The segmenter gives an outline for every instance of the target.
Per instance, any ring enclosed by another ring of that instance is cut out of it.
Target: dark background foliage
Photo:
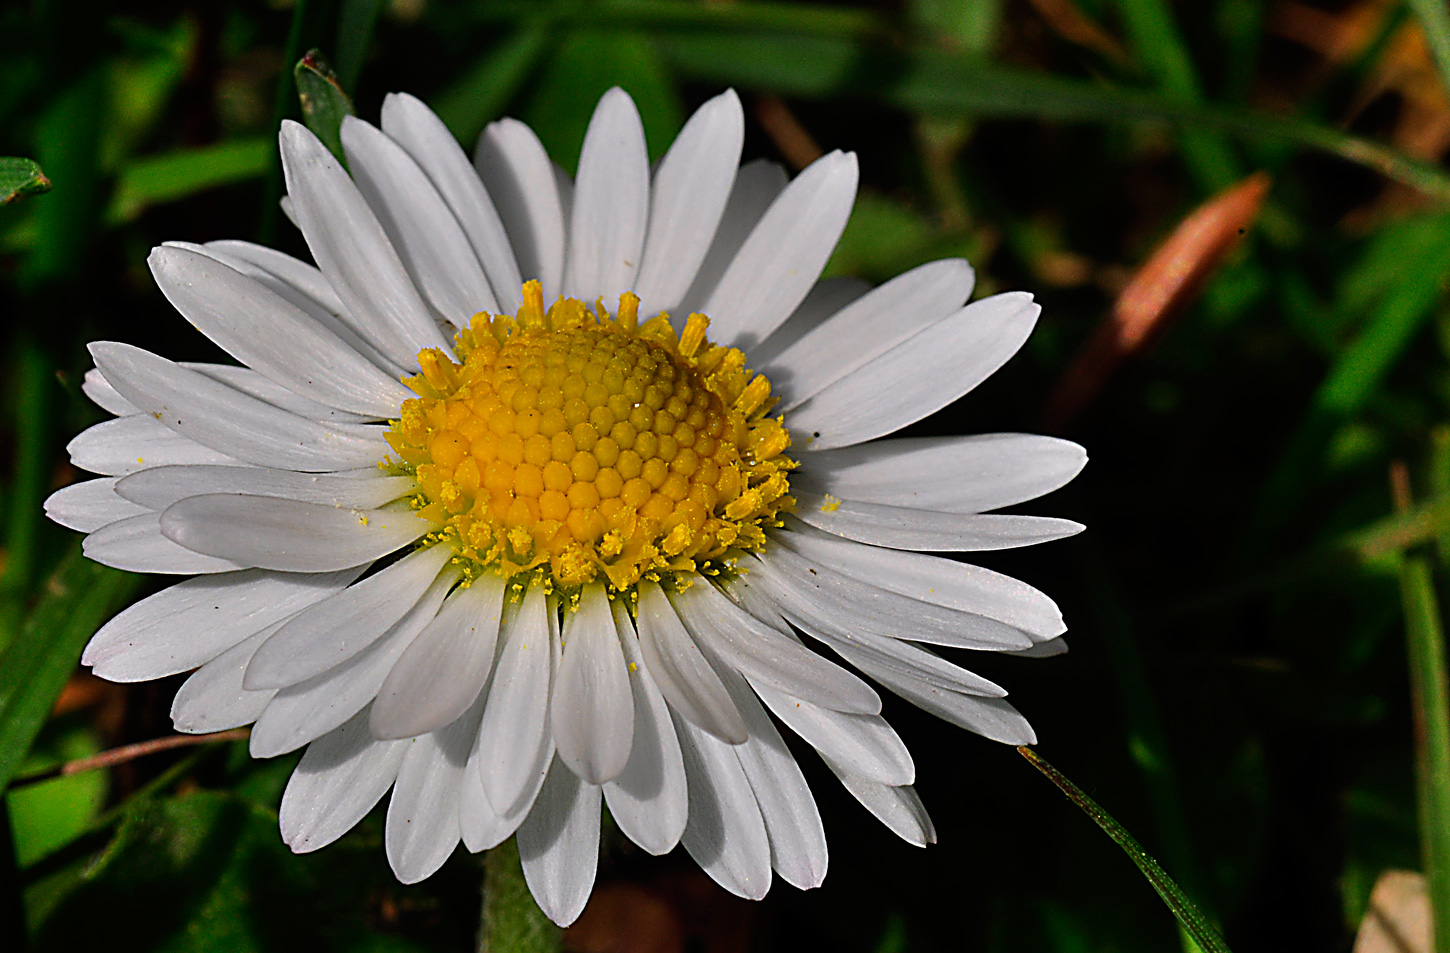
[[[1044,306],[1035,337],[999,375],[918,428],[921,432],[1056,431],[1087,446],[1092,462],[1070,487],[1022,509],[1086,522],[1080,538],[981,559],[1053,594],[1068,616],[1072,653],[1052,660],[970,659],[1034,721],[1042,752],[1121,819],[1221,924],[1235,951],[1348,950],[1379,872],[1419,866],[1411,722],[1395,550],[1350,535],[1391,515],[1390,464],[1406,461],[1418,500],[1450,494],[1450,312],[1442,288],[1450,259],[1450,104],[1416,20],[1393,0],[907,0],[822,6],[746,1],[179,0],[105,3],[38,0],[0,8],[0,153],[37,158],[55,189],[0,210],[0,308],[7,315],[1,465],[6,531],[0,594],[0,774],[21,776],[6,798],[15,854],[0,863],[0,948],[50,950],[464,950],[473,942],[481,865],[461,851],[426,884],[398,886],[383,859],[380,816],[317,855],[292,857],[277,837],[275,807],[293,758],[255,763],[237,741],[139,758],[109,769],[31,784],[25,778],[67,760],[169,733],[168,702],[178,683],[108,686],[73,667],[88,634],[129,598],[158,586],[77,561],[75,539],[39,517],[44,494],[80,477],[65,464],[64,442],[99,415],[78,393],[88,339],[119,338],[181,358],[214,356],[151,285],[144,257],[161,240],[260,239],[305,256],[302,240],[277,212],[276,122],[298,111],[289,65],[312,46],[331,59],[365,119],[389,90],[409,90],[434,106],[468,147],[486,123],[506,113],[529,121],[560,163],[571,169],[597,95],[616,83],[635,96],[656,158],[696,104],[733,84],[747,105],[746,155],[797,165],[835,147],[860,154],[862,197],[829,271],[879,281],[935,257],[969,256],[982,292],[1028,288]],[[1124,856],[1012,750],[963,733],[890,698],[887,712],[912,748],[941,842],[920,852],[882,830],[812,759],[804,759],[831,836],[831,876],[808,894],[780,884],[757,906],[727,898],[681,854],[652,860],[608,832],[596,900],[566,941],[579,950],[1142,951],[1177,947],[1176,925]],[[1229,202],[1203,241],[1170,250],[1170,265],[1205,276],[1200,289],[1144,314],[1152,341],[1113,362],[1085,346],[1095,333],[1112,338],[1125,285],[1166,286],[1145,264],[1198,205],[1261,169],[1273,180],[1261,212]],[[1096,394],[1067,407],[1050,399],[1070,372],[1092,378]],[[1432,540],[1448,521],[1432,507],[1412,535]]]

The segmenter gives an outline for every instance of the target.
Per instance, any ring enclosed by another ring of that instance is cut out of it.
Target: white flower
[[[867,293],[856,281],[816,281],[847,220],[858,180],[854,156],[832,152],[791,181],[772,163],[739,164],[744,118],[733,91],[704,104],[651,175],[640,118],[627,94],[615,89],[600,100],[572,183],[524,124],[504,119],[483,133],[473,165],[432,112],[406,94],[386,99],[380,129],[350,118],[341,130],[351,176],[308,130],[288,122],[280,134],[289,206],[318,267],[243,241],[162,245],[149,260],[160,289],[184,317],[244,365],[178,364],[123,343],[96,343],[85,392],[115,416],[70,443],[72,462],[105,477],[62,489],[46,503],[52,519],[85,533],[89,557],[125,569],[194,576],[121,612],[93,638],[82,659],[105,679],[140,682],[194,669],[172,706],[177,730],[202,733],[254,723],[250,746],[262,758],[308,746],[281,802],[281,834],[295,851],[312,851],[342,836],[389,790],[387,857],[403,882],[429,877],[459,844],[484,850],[516,832],[527,881],[545,913],[565,925],[581,912],[594,881],[602,799],[626,836],[654,855],[682,844],[714,880],[741,897],[763,897],[774,873],[802,889],[822,883],[828,852],[815,800],[777,728],[777,720],[813,746],[854,797],[907,842],[925,845],[935,834],[912,785],[914,763],[867,682],[801,642],[802,633],[889,690],[969,731],[1015,745],[1035,738],[1002,689],[920,644],[1037,655],[1061,651],[1064,627],[1054,602],[1018,580],[924,552],[999,550],[1067,536],[1082,527],[1059,519],[988,513],[1061,487],[1084,465],[1082,448],[1057,439],[1017,434],[881,440],[969,392],[1020,348],[1040,311],[1027,294],[1005,293],[966,305],[974,275],[964,260],[934,261]]]

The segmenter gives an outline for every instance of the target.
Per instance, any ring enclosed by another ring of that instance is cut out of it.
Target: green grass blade
[[[335,50],[337,77],[342,89],[355,89],[364,63],[377,20],[384,5],[383,0],[342,0],[338,18]]]
[[[810,98],[857,96],[882,101],[913,112],[949,112],[1001,118],[1033,118],[1050,121],[1108,123],[1155,121],[1186,127],[1219,129],[1249,141],[1289,144],[1328,153],[1408,184],[1440,202],[1450,204],[1450,174],[1383,145],[1308,122],[1210,104],[1181,104],[1156,94],[999,66],[932,48],[889,49],[822,36],[704,32],[660,35],[658,41],[673,70],[683,78]]]
[[[345,117],[355,115],[353,104],[340,79],[318,50],[313,49],[301,58],[294,67],[294,76],[305,124],[346,167],[346,159],[341,140],[341,126]]]
[[[0,645],[1,653],[14,641],[25,600],[36,575],[36,553],[42,513],[42,505],[51,464],[48,448],[50,444],[49,424],[52,390],[55,386],[52,366],[46,355],[29,334],[24,334],[17,345],[13,379],[17,391],[15,399],[16,410],[13,476],[6,503],[9,509],[4,570],[0,575]]]
[[[19,767],[74,668],[84,644],[115,607],[133,591],[140,578],[88,561],[76,546],[42,588],[41,600],[27,619],[18,638],[0,655],[0,792],[4,789]]]
[[[1197,906],[1128,831],[1069,779],[1028,747],[1022,746],[1016,750],[1057,786],[1070,800],[1084,811],[1113,841],[1119,845],[1144,875],[1175,917],[1182,928],[1204,953],[1229,953],[1229,948]]]
[[[180,200],[208,189],[254,179],[264,174],[275,151],[275,145],[269,138],[244,139],[137,159],[122,170],[112,201],[104,216],[108,224],[118,224],[134,219],[147,207]]]
[[[561,932],[540,910],[525,881],[515,838],[511,837],[485,853],[482,909],[478,945],[479,953],[557,953],[561,948]]]
[[[461,77],[436,98],[431,105],[450,130],[470,148],[487,123],[499,117],[533,71],[554,38],[546,25],[537,23],[523,26],[496,46],[463,73]]]
[[[1414,729],[1416,784],[1422,860],[1432,909],[1435,951],[1450,951],[1450,681],[1447,677],[1445,633],[1437,597],[1429,547],[1419,546],[1404,551],[1397,563],[1403,609]],[[1410,509],[1408,479],[1399,464],[1392,475],[1398,511]],[[1443,438],[1432,452],[1443,451]]]
[[[1444,0],[1409,0],[1409,5],[1419,19],[1423,30],[1447,90],[1450,91],[1450,8]]]
[[[29,196],[49,191],[52,184],[35,161],[30,159],[17,157],[0,157],[0,205],[7,205]]]
[[[886,33],[886,20],[874,11],[805,4],[783,4],[746,0],[720,4],[682,3],[677,0],[611,0],[601,3],[581,4],[567,0],[544,5],[533,0],[495,0],[474,6],[473,15],[482,22],[534,20],[541,15],[571,27],[604,26],[660,29],[679,28],[778,31],[820,36],[859,37]]]

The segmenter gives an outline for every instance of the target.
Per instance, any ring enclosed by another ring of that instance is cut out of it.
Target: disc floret
[[[386,436],[397,457],[384,465],[415,477],[414,508],[437,526],[428,541],[452,544],[466,573],[543,571],[559,586],[576,587],[602,576],[614,590],[630,590],[641,578],[729,567],[740,552],[762,548],[766,530],[795,502],[789,494],[790,436],[781,419],[767,416],[775,402],[767,379],[746,369],[742,352],[707,341],[708,317],[693,313],[677,336],[666,313],[639,323],[639,298],[626,291],[612,315],[599,299],[592,310],[578,299],[561,299],[545,310],[538,281],[524,285],[524,303],[515,317],[480,312],[457,337],[457,360],[436,348],[418,354],[422,373],[403,381],[419,396],[406,401]]]

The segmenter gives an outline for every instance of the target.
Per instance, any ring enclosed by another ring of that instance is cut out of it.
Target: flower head
[[[473,166],[437,118],[416,98],[390,95],[379,128],[349,118],[341,131],[350,174],[307,129],[289,122],[280,133],[290,212],[317,265],[241,241],[162,245],[149,260],[160,289],[181,314],[242,365],[180,364],[125,344],[96,343],[84,390],[116,418],[86,430],[69,447],[74,464],[104,476],[57,492],[46,504],[52,519],[84,532],[90,558],[125,569],[194,576],[122,611],[95,636],[82,659],[106,679],[137,682],[195,669],[172,706],[178,731],[204,732],[250,724],[256,757],[307,748],[281,801],[281,833],[295,851],[316,850],[345,833],[388,792],[387,856],[404,882],[430,876],[459,844],[481,851],[516,833],[527,879],[543,910],[561,924],[577,917],[594,883],[602,800],[626,836],[656,855],[682,844],[717,883],[742,896],[763,897],[774,874],[802,888],[820,884],[826,871],[825,837],[812,793],[776,725],[799,734],[865,807],[912,844],[934,840],[906,747],[883,718],[877,691],[819,647],[898,695],[962,727],[1009,744],[1035,739],[1000,687],[930,650],[929,645],[1040,655],[1061,650],[1062,618],[1048,597],[1006,576],[926,552],[992,550],[1060,538],[1081,528],[1064,520],[988,513],[1061,487],[1084,465],[1080,447],[1027,434],[880,440],[970,391],[1018,350],[1039,313],[1029,296],[1015,292],[968,303],[974,276],[964,260],[934,261],[869,292],[852,281],[817,281],[855,200],[855,157],[833,152],[791,181],[772,163],[739,164],[744,116],[729,91],[700,108],[651,175],[640,120],[628,95],[614,89],[599,102],[571,183],[524,124],[504,119],[482,134]]]

